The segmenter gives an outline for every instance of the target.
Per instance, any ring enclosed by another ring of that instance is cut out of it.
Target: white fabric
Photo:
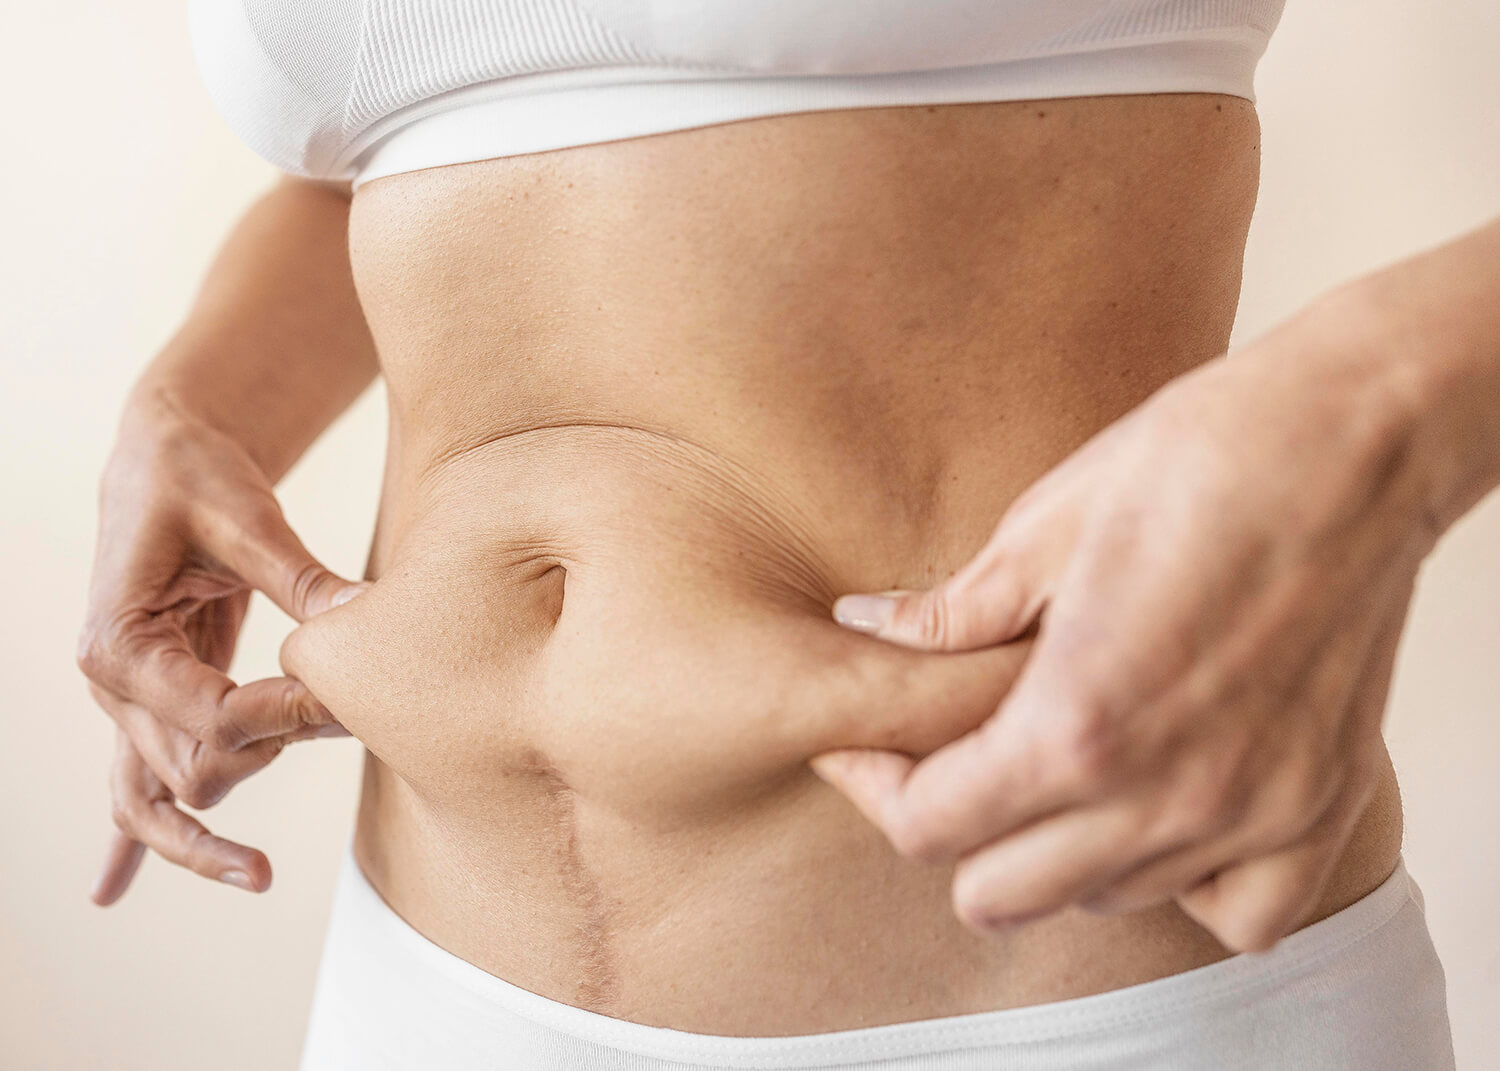
[[[1401,861],[1382,886],[1339,913],[1290,935],[1266,953],[1239,955],[1205,967],[1104,994],[1041,1005],[813,1035],[749,1038],[696,1034],[626,1022],[552,1001],[494,977],[426,940],[385,904],[349,856],[340,877],[301,1065],[303,1071],[683,1071],[712,1068],[806,1069],[831,1068],[901,1071],[1381,1071],[1453,1071],[1444,974],[1427,931],[1422,895]]]
[[[1280,18],[1284,0],[723,0],[710,5],[698,0],[189,0],[189,30],[201,75],[215,104],[248,146],[291,174],[362,182],[392,173],[793,112],[844,108],[1162,92],[1218,92],[1254,99],[1253,72]]]

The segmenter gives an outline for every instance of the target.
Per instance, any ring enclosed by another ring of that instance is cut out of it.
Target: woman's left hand
[[[1210,361],[1166,385],[1026,490],[1009,508],[981,553],[948,580],[929,591],[846,596],[834,608],[840,623],[900,644],[931,650],[965,650],[1005,643],[1039,622],[1036,644],[1014,688],[984,725],[920,760],[889,751],[842,750],[815,757],[814,771],[845,794],[909,857],[957,864],[952,895],[959,917],[980,930],[1042,916],[1074,903],[1106,913],[1129,911],[1172,899],[1232,950],[1266,949],[1309,916],[1376,783],[1384,709],[1397,645],[1420,564],[1442,533],[1432,489],[1440,465],[1425,444],[1421,380],[1362,327],[1359,300],[1323,301],[1248,347]]]

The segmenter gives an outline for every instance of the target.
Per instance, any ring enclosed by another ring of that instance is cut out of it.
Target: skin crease
[[[976,934],[952,913],[953,867],[903,858],[849,801],[810,774],[808,759],[840,747],[893,749],[921,758],[982,723],[1010,691],[1033,647],[1033,634],[964,655],[913,652],[838,628],[828,611],[839,593],[930,586],[974,556],[1015,497],[1096,432],[1226,345],[1259,163],[1254,109],[1239,98],[1181,95],[814,113],[387,177],[364,186],[349,210],[349,262],[334,264],[328,232],[293,255],[246,254],[213,314],[236,309],[306,360],[274,362],[247,352],[228,376],[205,311],[137,392],[181,400],[179,411],[244,445],[272,482],[366,378],[377,345],[393,408],[385,494],[364,595],[324,611],[347,582],[317,572],[264,513],[228,544],[282,543],[250,587],[298,574],[330,593],[284,646],[284,667],[370,748],[356,846],[361,865],[390,903],[430,939],[536,993],[637,1021],[718,1033],[802,1033],[1057,1000],[1164,976],[1226,956],[1224,947],[1173,903],[1110,918],[1071,909],[1005,934]],[[168,819],[140,756],[159,702],[123,723],[117,795],[125,852],[140,841],[216,877],[253,849],[201,837]],[[1401,843],[1395,775],[1379,747],[1372,791],[1307,922],[1348,905],[1390,873]],[[239,239],[254,250],[292,249],[311,217],[341,221],[334,191],[279,189]],[[82,646],[91,678],[112,664],[108,633],[91,624]],[[199,428],[188,466],[224,468]],[[254,399],[284,418],[270,434],[254,430]],[[130,880],[112,858],[104,900]],[[207,779],[226,790],[252,763]],[[270,882],[257,851],[252,888]]]

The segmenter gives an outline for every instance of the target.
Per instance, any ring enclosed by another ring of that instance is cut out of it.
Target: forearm
[[[132,394],[131,410],[146,411],[164,406],[186,410],[240,442],[274,483],[368,384],[377,372],[375,350],[354,289],[347,249],[348,197],[337,189],[284,178],[251,206],[229,235],[207,273],[187,320],[145,371]]]
[[[1499,220],[1347,284],[1321,300],[1326,341],[1347,352],[1351,345],[1392,372],[1390,396],[1403,422],[1406,451],[1415,457],[1426,484],[1426,510],[1435,538],[1500,483],[1500,224]]]

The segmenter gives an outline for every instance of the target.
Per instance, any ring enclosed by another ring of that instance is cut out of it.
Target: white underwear
[[[1453,1071],[1444,973],[1427,930],[1422,894],[1400,860],[1386,882],[1344,910],[1288,936],[1266,953],[1244,954],[1161,979],[1101,994],[1040,1005],[811,1035],[756,1038],[689,1033],[619,1020],[544,998],[487,973],[428,941],[384,903],[349,854],[339,879],[301,1064],[302,1071],[685,1071],[712,1068],[806,1069],[823,1068],[935,1071]]]

